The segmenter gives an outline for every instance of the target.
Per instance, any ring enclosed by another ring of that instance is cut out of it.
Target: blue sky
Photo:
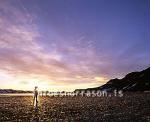
[[[120,78],[124,76],[127,72],[142,70],[150,66],[150,22],[150,0],[72,0],[12,0],[0,0],[0,11],[0,62],[1,64],[0,68],[1,76],[0,81],[2,84],[1,88],[7,88],[10,83],[12,88],[18,88],[19,85],[21,89],[31,89],[35,85],[41,86],[41,89],[58,90],[73,90],[77,88],[82,88],[99,86],[103,84],[111,78],[119,77]]]

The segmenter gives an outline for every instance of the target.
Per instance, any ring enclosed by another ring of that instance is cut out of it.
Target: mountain
[[[109,80],[107,83],[99,87],[94,88],[82,89],[78,89],[74,91],[79,91],[83,90],[87,91],[88,90],[101,90],[112,91],[116,89],[116,90],[131,91],[150,91],[150,67],[142,71],[138,72],[132,72],[128,74],[123,78],[121,79],[117,79],[119,78]]]
[[[19,90],[7,89],[0,89],[0,94],[15,93],[34,93],[31,91],[27,91]]]

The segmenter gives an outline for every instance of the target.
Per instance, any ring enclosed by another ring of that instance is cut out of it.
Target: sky
[[[95,87],[105,84],[109,79],[116,78],[122,78],[128,73],[134,71],[139,71],[149,67],[150,65],[150,0],[0,0],[0,89],[9,89],[7,88],[15,89],[30,90],[34,89],[34,86],[38,86],[40,90],[61,91],[72,91],[76,89]]]

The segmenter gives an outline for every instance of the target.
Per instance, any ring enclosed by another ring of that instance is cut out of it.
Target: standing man
[[[36,106],[38,102],[37,98],[38,96],[38,92],[37,88],[39,87],[35,86],[34,93],[33,104],[33,106],[36,100],[36,104],[35,104]]]

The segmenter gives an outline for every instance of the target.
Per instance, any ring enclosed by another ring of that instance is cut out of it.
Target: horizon
[[[38,86],[40,90],[57,91],[73,91],[77,89],[91,88],[100,86],[104,84],[109,80],[115,78],[122,78],[128,73],[135,71],[140,71],[150,67],[150,50],[150,15],[149,17],[150,9],[150,1],[132,0],[134,1],[126,0],[117,0],[113,1],[109,0],[104,1],[94,0],[71,1],[69,0],[62,1],[48,0],[43,1],[37,0],[30,0],[30,2],[25,0],[16,0],[12,1],[4,0],[0,2],[0,70],[0,89],[29,90],[33,90],[34,86]]]
[[[51,92],[74,92],[76,90],[85,90],[89,88],[83,88],[85,89],[81,88],[83,89],[75,89],[72,91],[64,91],[66,90],[56,91],[57,90],[54,91],[50,90],[52,91],[44,90],[39,90],[41,89],[37,86],[35,87],[37,87],[39,92],[45,91],[46,93],[46,91]],[[124,78],[129,74],[135,72],[142,72],[146,70],[150,69],[150,67],[149,67],[145,69],[140,71],[134,71],[127,74],[123,77],[121,78],[117,78],[109,79],[106,83],[110,81],[110,80],[119,79],[120,79],[120,80]],[[0,87],[0,90],[11,90],[22,91],[26,91],[24,92],[29,91],[33,91],[33,89],[31,90],[27,90],[23,89],[25,90],[17,89],[12,89],[6,88],[8,89],[1,89]],[[96,88],[97,87],[93,87],[91,88]],[[104,84],[102,85],[101,86],[106,85]],[[23,93],[23,94],[27,94],[26,93]],[[99,87],[100,87],[100,86],[96,86]],[[31,93],[27,93],[28,94],[29,94]],[[88,87],[90,88],[92,87]],[[8,94],[10,94],[9,92]]]

